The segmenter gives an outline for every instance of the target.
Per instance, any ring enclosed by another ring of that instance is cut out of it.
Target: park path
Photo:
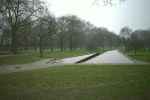
[[[133,60],[123,54],[117,50],[111,50],[113,51],[109,51],[105,52],[102,54],[98,56],[83,63],[84,64],[144,64],[142,62]]]

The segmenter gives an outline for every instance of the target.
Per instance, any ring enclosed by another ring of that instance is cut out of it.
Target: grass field
[[[131,51],[127,53],[129,56],[135,59],[143,61],[150,62],[150,50],[148,51],[141,50],[137,50],[136,54],[135,55],[134,51]]]
[[[1,74],[0,77],[0,100],[150,100],[150,66],[148,65],[66,65],[68,66],[58,67],[53,67],[46,69],[44,69],[21,72],[6,74]]]
[[[53,58],[60,59],[68,57],[78,56],[83,55],[88,53],[88,51],[86,50],[75,50],[73,51],[62,51],[64,52],[56,51],[52,52],[48,51],[44,52],[44,55],[41,59],[40,57],[38,52],[33,52],[21,54],[6,56],[0,57],[0,65],[7,64],[22,64],[29,63],[42,59],[49,58]]]
[[[40,57],[36,56],[34,56],[30,54],[31,55],[12,55],[8,56],[0,57],[0,65],[7,64],[12,64],[10,65],[15,64],[22,64],[29,63],[42,59]]]

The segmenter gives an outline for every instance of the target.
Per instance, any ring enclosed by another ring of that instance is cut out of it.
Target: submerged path
[[[28,70],[30,70],[44,68],[52,67],[56,66],[60,66],[68,64],[75,64],[75,63],[88,58],[89,57],[95,55],[93,54],[87,54],[89,55],[85,55],[76,57],[65,58],[60,60],[44,59],[46,60],[37,61],[32,63],[27,64],[13,65],[1,65],[0,68],[0,73],[5,73],[18,72]],[[131,59],[126,56],[117,50],[111,50],[113,51],[109,51],[105,52],[102,54],[87,60],[87,61],[81,63],[84,64],[146,64],[146,63],[134,60]]]
[[[75,64],[76,62],[86,58],[94,54],[87,54],[89,55],[85,55],[76,57],[71,57],[58,60],[52,59],[46,59],[42,60],[27,64],[23,64],[9,65],[0,65],[0,73],[5,73],[18,72],[28,70],[38,69],[42,68],[46,68],[56,66],[61,66],[67,64]]]
[[[87,58],[95,54],[89,54],[87,55],[86,55],[74,57],[65,58],[59,61],[61,64],[75,64],[77,62]]]
[[[83,63],[86,64],[144,64],[144,63],[137,61],[131,59],[123,54],[117,50],[111,50],[113,51],[108,51],[96,57],[85,62]]]

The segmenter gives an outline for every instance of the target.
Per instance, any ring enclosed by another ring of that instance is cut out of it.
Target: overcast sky
[[[94,0],[44,0],[46,3],[50,11],[57,17],[59,17],[65,15],[69,15],[71,14],[76,15],[82,19],[86,20],[90,22],[96,26],[101,27],[105,27],[114,32],[119,33],[120,29],[125,26],[127,26],[133,29],[133,30],[138,29],[150,29],[150,0],[127,0],[126,2],[110,7],[103,6],[97,2],[93,3]]]

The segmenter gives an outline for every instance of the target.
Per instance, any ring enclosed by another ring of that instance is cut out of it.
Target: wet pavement
[[[113,51],[109,51],[105,52],[102,54],[96,57],[85,62],[83,63],[86,64],[136,64],[140,62],[131,59],[126,56],[117,50],[111,50]]]

